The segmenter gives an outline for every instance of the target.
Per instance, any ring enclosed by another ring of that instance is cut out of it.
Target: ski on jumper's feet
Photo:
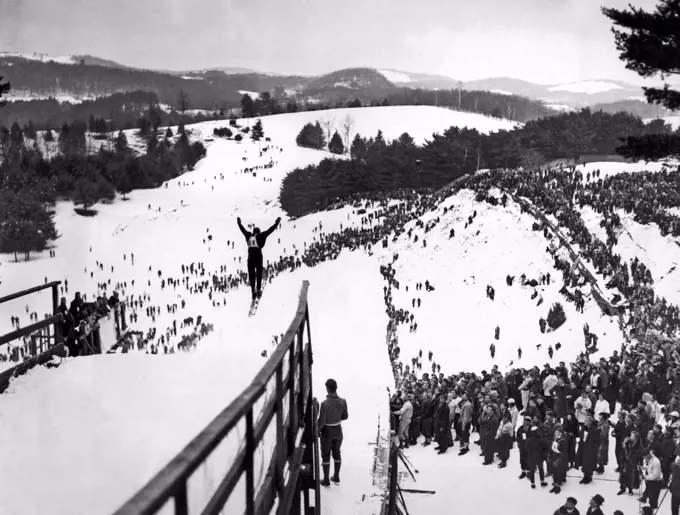
[[[261,299],[262,291],[260,290],[259,294],[256,294],[253,298],[251,302],[251,303],[248,316],[251,317],[255,315],[256,313]]]

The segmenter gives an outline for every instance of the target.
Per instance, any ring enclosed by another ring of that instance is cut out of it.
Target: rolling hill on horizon
[[[311,103],[349,101],[356,98],[365,103],[407,90],[447,90],[486,91],[497,95],[518,96],[544,103],[548,110],[556,112],[606,105],[608,110],[628,111],[646,118],[672,115],[669,111],[647,104],[641,87],[616,80],[598,79],[551,85],[543,85],[516,78],[499,77],[470,81],[459,81],[449,76],[369,67],[347,68],[316,76],[289,75],[266,72],[236,66],[207,68],[201,70],[169,71],[135,68],[110,60],[89,55],[53,56],[41,53],[0,52],[0,73],[13,84],[8,100],[13,101],[54,98],[72,103],[129,91],[150,90],[157,94],[161,103],[174,105],[180,90],[188,92],[193,108],[214,110],[240,107],[241,91],[268,91],[278,100]]]

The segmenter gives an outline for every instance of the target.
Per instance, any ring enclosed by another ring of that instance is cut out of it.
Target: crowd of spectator
[[[414,324],[410,312],[393,305],[391,289],[400,287],[391,265],[383,267],[386,306],[391,319],[388,328],[388,347],[398,388],[391,401],[395,416],[394,427],[402,446],[436,443],[439,455],[460,441],[459,456],[470,452],[470,432],[477,432],[483,465],[491,465],[498,456],[498,466],[505,469],[510,452],[517,444],[520,461],[519,479],[528,478],[533,489],[537,470],[541,487],[548,486],[547,477],[552,476],[552,492],[559,493],[571,468],[582,470],[581,484],[589,483],[609,465],[611,438],[621,495],[638,490],[647,509],[658,509],[660,492],[669,487],[672,513],[676,515],[680,506],[680,356],[677,351],[678,307],[654,294],[654,281],[648,268],[636,258],[628,264],[615,252],[616,236],[614,229],[621,223],[615,208],[633,212],[640,223],[658,222],[664,234],[676,234],[678,219],[667,210],[680,204],[677,186],[678,171],[597,178],[597,172],[583,180],[581,172],[573,168],[532,171],[498,171],[470,176],[456,183],[452,191],[469,188],[493,205],[507,204],[507,195],[524,200],[553,220],[561,231],[567,231],[573,246],[579,245],[579,258],[587,261],[606,284],[603,312],[619,315],[625,336],[621,351],[594,361],[587,347],[572,363],[528,368],[513,368],[503,374],[495,364],[491,370],[447,375],[432,361],[432,372],[422,373],[422,354],[413,358],[408,366],[401,361],[396,329],[399,324]],[[564,258],[558,258],[553,244],[545,248],[552,254],[567,291],[597,279]],[[578,208],[588,205],[604,216],[608,237],[604,243],[589,233]],[[498,187],[502,199],[488,192]],[[613,313],[605,308],[617,305]],[[546,228],[539,223],[534,230]],[[662,199],[657,200],[656,186]]]

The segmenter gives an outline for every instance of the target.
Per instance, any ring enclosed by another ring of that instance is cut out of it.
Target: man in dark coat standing
[[[328,476],[330,472],[330,459],[332,454],[334,464],[334,474],[331,480],[336,483],[340,482],[339,476],[341,465],[341,448],[343,437],[341,422],[348,419],[347,401],[337,395],[337,382],[333,379],[328,379],[325,384],[327,391],[327,397],[320,405],[318,422],[318,426],[321,443],[321,452],[323,475],[322,486],[330,486],[330,482]]]
[[[578,450],[578,458],[584,477],[579,483],[586,484],[592,482],[593,473],[597,466],[597,457],[600,444],[600,433],[594,423],[592,413],[590,413],[586,416],[586,420],[582,430]]]
[[[493,458],[495,451],[495,438],[499,423],[499,419],[495,414],[491,405],[487,404],[484,408],[484,414],[481,423],[480,434],[482,451],[485,458],[483,464],[486,465],[493,463]]]

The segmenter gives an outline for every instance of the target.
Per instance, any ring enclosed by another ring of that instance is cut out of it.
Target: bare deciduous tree
[[[351,144],[350,138],[352,129],[353,129],[355,123],[353,117],[349,114],[347,114],[342,121],[342,128],[344,136],[345,144],[345,152],[349,153],[350,148]]]
[[[322,119],[320,123],[324,130],[326,134],[326,141],[330,141],[335,122],[335,118],[331,118],[329,119],[324,119],[323,121]]]

